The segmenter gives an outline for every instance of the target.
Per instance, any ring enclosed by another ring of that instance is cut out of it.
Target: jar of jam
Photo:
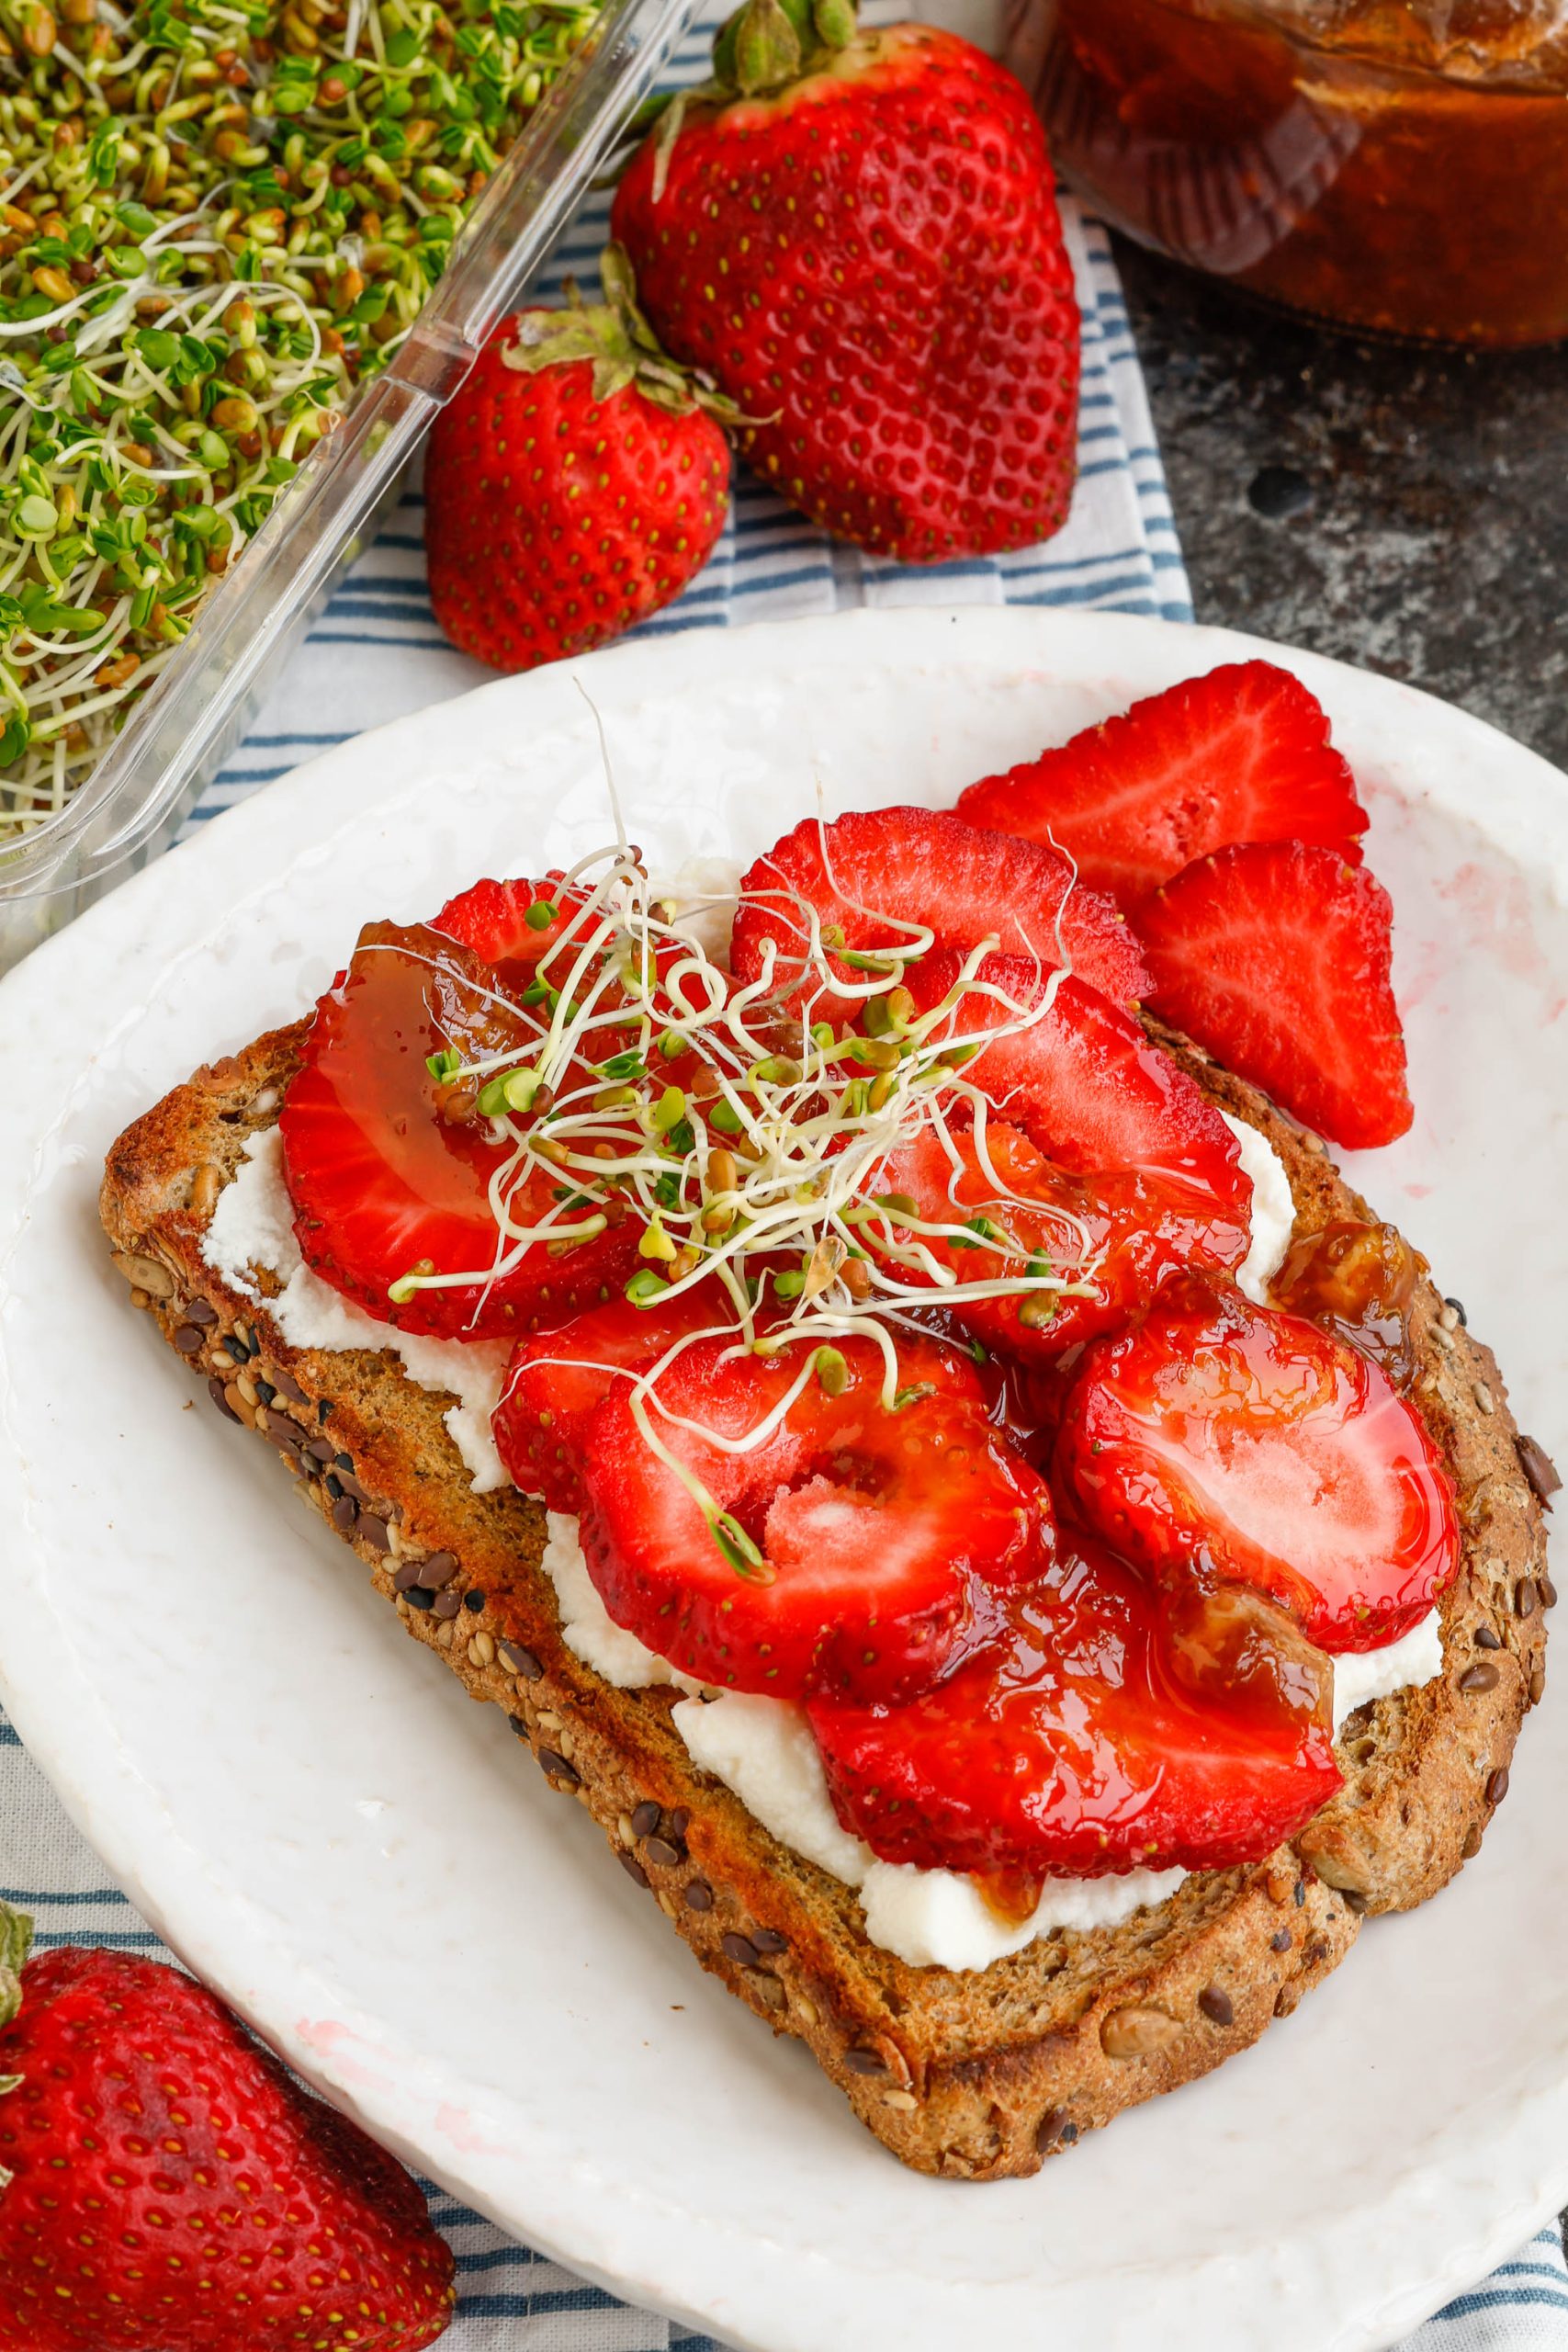
[[[1568,0],[1009,0],[1009,60],[1035,96],[1059,165],[1109,221],[1167,254],[1293,310],[1379,334],[1491,346],[1542,344],[1568,335]]]

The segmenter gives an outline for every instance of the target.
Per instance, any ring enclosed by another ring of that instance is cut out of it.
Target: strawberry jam
[[[1173,1675],[1196,1695],[1257,1724],[1266,1734],[1292,1721],[1312,1720],[1327,1728],[1332,1723],[1333,1673],[1329,1657],[1310,1643],[1290,1613],[1253,1588],[1216,1581],[1210,1573],[1199,1573],[1175,1584],[1167,1603],[1166,1621]]]
[[[1314,1323],[1372,1358],[1398,1386],[1406,1386],[1416,1370],[1410,1316],[1416,1284],[1427,1265],[1394,1227],[1386,1224],[1341,1220],[1294,1240],[1269,1288],[1278,1306]]]
[[[1059,1488],[1088,1526],[1157,1576],[1186,1579],[1197,1566],[1266,1593],[1295,1614],[1312,1640],[1329,1652],[1377,1648],[1399,1637],[1428,1611],[1458,1567],[1458,1530],[1450,1480],[1423,1422],[1372,1362],[1307,1321],[1254,1306],[1231,1286],[1188,1276],[1168,1285],[1134,1329],[1089,1347],[1062,1417],[1055,1461]]]
[[[286,1173],[301,1253],[323,1279],[378,1318],[412,1332],[479,1338],[510,1336],[573,1313],[635,1264],[637,1229],[607,1203],[605,1228],[559,1257],[540,1242],[519,1251],[497,1226],[491,1186],[514,1155],[512,1144],[496,1142],[469,1082],[436,1076],[430,1060],[446,1052],[467,1063],[500,1056],[524,1064],[536,1053],[540,1032],[525,1012],[497,993],[488,970],[462,947],[428,927],[374,923],[363,930],[348,970],[321,1001],[280,1115]],[[507,1196],[511,1220],[525,1227],[548,1215],[556,1201],[555,1170],[536,1161],[518,1168]],[[397,1304],[390,1290],[412,1272],[464,1278],[449,1285],[421,1287]]]
[[[1090,193],[1102,218],[1176,257],[1293,309],[1380,333],[1484,345],[1540,344],[1568,335],[1568,24],[1553,0],[1032,0],[1016,9],[1010,62],[1036,96],[1058,165]]]
[[[1029,1921],[1038,1908],[1048,1873],[1037,1870],[1011,1868],[974,1874],[974,1885],[987,1909],[1008,1929],[1016,1929]]]
[[[1035,1586],[993,1598],[990,1637],[936,1688],[899,1707],[811,1703],[809,1710],[839,1818],[885,1860],[976,1873],[1010,1905],[1023,1901],[1021,1886],[997,1888],[996,1873],[1095,1876],[1143,1867],[1211,1868],[1255,1859],[1302,1826],[1340,1784],[1316,1677],[1286,1669],[1269,1679],[1254,1629],[1252,1669],[1240,1700],[1209,1678],[1209,1660],[1223,1666],[1231,1636],[1211,1633],[1208,1657],[1178,1658],[1160,1595],[1102,1545],[1064,1540],[1058,1559]]]

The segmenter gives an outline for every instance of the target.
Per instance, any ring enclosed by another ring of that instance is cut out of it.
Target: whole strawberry
[[[627,166],[614,204],[612,232],[629,252],[646,310],[670,351],[707,373],[747,416],[740,445],[778,492],[832,533],[908,563],[998,552],[1043,540],[1065,522],[1074,481],[1079,325],[1043,130],[1019,82],[964,40],[913,24],[859,33],[847,1],[749,0],[716,38],[713,80],[671,106]]]
[[[453,2256],[433,2229],[416,2184],[353,2125],[299,2090],[209,1994],[173,1968],[111,1951],[57,1949],[26,1968],[28,1923],[0,1907],[0,2352],[417,2352],[445,2332],[453,2310]]]
[[[638,310],[625,256],[611,249],[604,257],[604,302],[526,311],[503,322],[431,432],[425,476],[428,574],[435,618],[453,643],[499,670],[518,671],[595,647],[669,604],[704,566],[720,533],[728,506],[729,448],[715,414],[728,418],[728,405],[665,357]]]

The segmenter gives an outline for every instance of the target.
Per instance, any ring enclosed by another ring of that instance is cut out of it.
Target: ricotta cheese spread
[[[819,1755],[802,1708],[767,1696],[727,1692],[686,1698],[672,1709],[671,1719],[694,1762],[724,1782],[773,1836],[860,1893],[868,1939],[914,1965],[977,1971],[1059,1928],[1109,1928],[1168,1896],[1187,1875],[1181,1869],[1046,1882],[1034,1914],[1016,1927],[998,1917],[964,1874],[883,1862],[839,1823],[830,1802]],[[695,1695],[700,1688],[612,1621],[587,1570],[574,1518],[551,1511],[544,1565],[557,1589],[567,1646],[619,1689],[671,1682]],[[1347,1655],[1335,1660],[1335,1726],[1369,1700],[1429,1680],[1442,1670],[1439,1617],[1436,1610],[1409,1634],[1381,1650]]]
[[[861,1893],[869,1939],[913,1964],[978,1970],[1057,1928],[1112,1925],[1171,1893],[1186,1873],[1141,1871],[1093,1881],[1049,1881],[1032,1917],[1012,1927],[989,1911],[969,1879],[956,1873],[878,1861],[864,1844],[840,1826],[829,1795],[820,1758],[802,1708],[778,1699],[731,1692],[697,1696],[700,1688],[614,1623],[589,1576],[574,1518],[551,1511],[544,1563],[558,1592],[565,1644],[585,1663],[619,1689],[672,1682],[693,1694],[673,1708],[671,1719],[695,1763],[723,1781],[773,1836]]]
[[[335,1291],[305,1264],[293,1234],[293,1210],[283,1175],[280,1130],[276,1126],[252,1135],[233,1177],[220,1193],[201,1245],[202,1258],[237,1291],[259,1302],[264,1295],[253,1278],[256,1269],[271,1272],[284,1283],[280,1294],[265,1301],[270,1317],[290,1345],[314,1349],[394,1351],[416,1385],[457,1399],[443,1418],[478,1493],[492,1491],[511,1484],[493,1442],[490,1421],[500,1398],[511,1346],[506,1341],[460,1341],[408,1334],[371,1317]]]
[[[578,1520],[571,1515],[547,1512],[547,1536],[541,1564],[554,1585],[562,1621],[562,1639],[573,1654],[616,1689],[641,1689],[671,1683],[694,1695],[704,1687],[650,1650],[633,1634],[614,1623],[592,1581],[580,1539]]]
[[[1435,1608],[1402,1637],[1375,1650],[1342,1653],[1334,1661],[1334,1726],[1336,1736],[1349,1713],[1371,1701],[1428,1683],[1442,1673],[1443,1660],[1440,1612]]]
[[[674,905],[674,926],[697,945],[709,961],[728,970],[732,923],[739,905],[741,867],[737,861],[720,856],[693,854],[681,862],[668,879],[655,876],[651,885],[655,895]]]
[[[1249,1250],[1233,1277],[1243,1294],[1258,1305],[1269,1305],[1268,1284],[1282,1262],[1292,1236],[1294,1217],[1293,1199],[1284,1167],[1270,1143],[1257,1128],[1222,1110],[1221,1115],[1238,1141],[1241,1168],[1252,1182]]]
[[[1013,1927],[990,1911],[969,1879],[945,1871],[885,1863],[839,1824],[830,1802],[819,1755],[802,1710],[783,1701],[726,1692],[709,1702],[683,1700],[671,1717],[694,1761],[723,1781],[772,1835],[860,1892],[869,1939],[913,1965],[976,1971],[1060,1927],[1114,1925],[1171,1894],[1187,1873],[1140,1871],[1102,1880],[1048,1880],[1033,1916]]]

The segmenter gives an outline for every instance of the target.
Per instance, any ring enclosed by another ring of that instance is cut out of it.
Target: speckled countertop
[[[1461,705],[1568,768],[1568,346],[1487,356],[1359,344],[1262,311],[1119,239],[1118,254],[1201,621],[1233,625],[1393,674]]]

